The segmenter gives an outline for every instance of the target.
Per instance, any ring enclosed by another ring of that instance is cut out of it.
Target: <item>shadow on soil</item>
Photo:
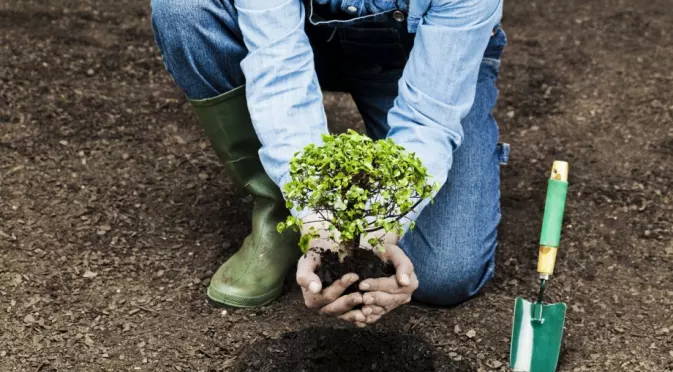
[[[337,372],[413,371],[460,372],[477,370],[466,361],[454,361],[424,340],[413,336],[390,332],[378,332],[367,330],[336,329],[320,327],[282,334],[279,338],[264,340],[250,345],[240,358],[235,371],[276,372],[304,371]]]

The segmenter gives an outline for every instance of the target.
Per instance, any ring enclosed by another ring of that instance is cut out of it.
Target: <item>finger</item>
[[[297,283],[305,290],[313,294],[318,294],[322,289],[322,284],[319,278],[315,273],[315,269],[320,263],[320,257],[314,251],[309,251],[307,254],[302,256],[299,261],[297,266],[296,279]]]
[[[397,280],[400,286],[409,286],[411,283],[411,276],[414,272],[414,268],[412,262],[400,247],[396,245],[385,245],[385,250],[384,257],[388,259],[391,264],[395,267]]]
[[[355,274],[346,274],[343,278],[339,279],[327,288],[322,291],[322,293],[314,294],[312,291],[302,288],[305,302],[305,305],[309,308],[315,309],[329,304],[337,300],[351,284],[358,280],[358,276]]]
[[[362,313],[360,310],[352,310],[338,317],[340,319],[357,324],[358,323],[364,323],[366,322],[366,318]]]
[[[384,278],[369,279],[362,281],[359,285],[359,289],[363,291],[381,291],[393,294],[412,293],[418,286],[418,279],[415,273],[411,273],[409,285],[405,286],[400,286],[397,279],[393,276]]]
[[[395,278],[394,276],[389,277],[372,279],[365,280],[360,283],[359,288],[364,291],[384,291],[390,293],[397,290],[399,287]]]
[[[332,302],[339,298],[347,288],[359,279],[358,275],[353,273],[348,273],[350,274],[345,274],[342,278],[336,281],[331,285],[323,290],[322,296],[329,302]]]
[[[384,308],[387,312],[397,307],[402,304],[409,302],[410,296],[409,294],[391,294],[384,292],[368,292],[363,295],[363,302],[366,306],[371,305],[375,305]]]
[[[379,320],[380,319],[382,315],[375,315],[373,314],[366,317],[366,323],[368,324],[372,324]]]
[[[364,328],[368,325],[364,322],[355,322],[356,326],[360,328]]]
[[[362,304],[362,293],[357,292],[344,296],[340,297],[335,301],[325,306],[321,310],[321,312],[328,315],[336,316],[340,316],[352,310],[354,306]]]
[[[385,309],[382,307],[373,304],[371,305],[367,305],[363,306],[361,310],[365,316],[369,316],[370,314],[377,315],[381,315],[385,314]]]

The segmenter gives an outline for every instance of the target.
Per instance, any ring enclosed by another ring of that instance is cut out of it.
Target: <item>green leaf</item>
[[[309,235],[302,235],[299,241],[299,246],[302,252],[305,254],[307,253],[309,249],[309,245],[311,238],[311,236]]]
[[[283,189],[287,209],[318,210],[331,213],[331,233],[330,239],[334,239],[338,229],[344,242],[354,239],[368,229],[374,227],[397,232],[402,231],[401,216],[409,211],[418,198],[423,199],[431,198],[433,186],[428,184],[427,170],[415,154],[407,152],[390,138],[383,140],[374,141],[355,131],[350,130],[341,135],[323,135],[321,144],[311,144],[295,154],[290,162],[290,172],[291,180]],[[289,227],[298,231],[302,221],[293,217],[288,217],[284,226],[279,224],[278,229],[283,230]],[[319,236],[315,230],[303,235],[300,242],[308,244],[309,238]],[[370,241],[371,246],[380,246],[380,242]],[[368,218],[375,217],[373,224]]]

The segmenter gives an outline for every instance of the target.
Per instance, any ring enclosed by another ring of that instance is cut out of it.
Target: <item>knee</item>
[[[228,91],[243,84],[244,80],[240,65],[247,52],[242,41],[232,0],[151,0],[152,24],[156,43],[162,56],[166,68],[176,82],[190,99],[202,99],[209,98]]]
[[[211,33],[213,29],[221,28],[225,31],[231,31],[238,26],[233,4],[233,0],[150,0],[152,26],[156,37],[163,45],[170,46],[180,45],[182,47],[187,47],[200,41]],[[220,37],[227,37],[231,32],[223,32]]]
[[[200,18],[200,14],[206,14],[207,6],[208,1],[184,0],[151,0],[150,4],[152,25],[155,33],[168,41],[172,41],[172,36],[178,36],[191,29],[195,30]]]
[[[184,19],[181,15],[191,11],[190,8],[194,5],[192,1],[169,0],[150,0],[151,18],[152,24],[156,31],[160,31],[163,32],[172,28],[176,28]]]
[[[465,301],[477,294],[480,290],[493,275],[494,271],[494,262],[493,255],[485,256],[477,252],[491,251],[495,247],[479,247],[462,246],[459,250],[454,247],[449,247],[435,252],[446,252],[446,254],[439,254],[414,263],[419,282],[419,286],[414,295],[414,299],[431,305],[448,306],[455,305]]]

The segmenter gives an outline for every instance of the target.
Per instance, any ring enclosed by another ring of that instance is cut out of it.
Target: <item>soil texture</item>
[[[310,328],[283,334],[279,338],[265,340],[250,346],[243,354],[237,367],[236,372],[321,372],[325,371],[340,372],[470,372],[477,370],[465,361],[454,361],[449,357],[418,337],[390,332],[375,332],[368,330],[361,330],[326,328]]]
[[[123,371],[232,372],[246,348],[310,327],[346,327],[339,321],[305,308],[301,292],[290,274],[286,292],[270,305],[257,309],[215,309],[206,302],[204,293],[211,275],[237,248],[250,229],[251,200],[238,192],[210,147],[188,102],[165,70],[153,38],[148,0],[0,0],[0,372]],[[547,289],[548,302],[566,302],[568,310],[559,372],[673,371],[673,29],[671,0],[632,1],[620,0],[504,1],[503,27],[509,38],[500,69],[498,106],[493,114],[500,126],[501,140],[512,145],[509,164],[501,168],[502,218],[494,277],[476,298],[453,308],[434,308],[411,302],[387,314],[368,331],[422,338],[431,348],[453,360],[466,360],[479,371],[506,371],[514,297],[535,298],[537,249],[548,175],[554,159],[570,163],[570,184],[563,232],[555,273]],[[328,121],[336,131],[363,127],[356,105],[348,94],[325,94]]]
[[[387,262],[382,261],[373,251],[362,249],[354,249],[351,254],[345,257],[341,263],[336,252],[329,250],[322,250],[319,252],[320,258],[320,265],[315,271],[322,283],[324,288],[326,288],[345,275],[349,273],[354,273],[358,275],[358,280],[346,289],[345,293],[351,293],[357,291],[359,283],[367,279],[374,278],[388,277],[395,274],[395,269],[393,265]]]

